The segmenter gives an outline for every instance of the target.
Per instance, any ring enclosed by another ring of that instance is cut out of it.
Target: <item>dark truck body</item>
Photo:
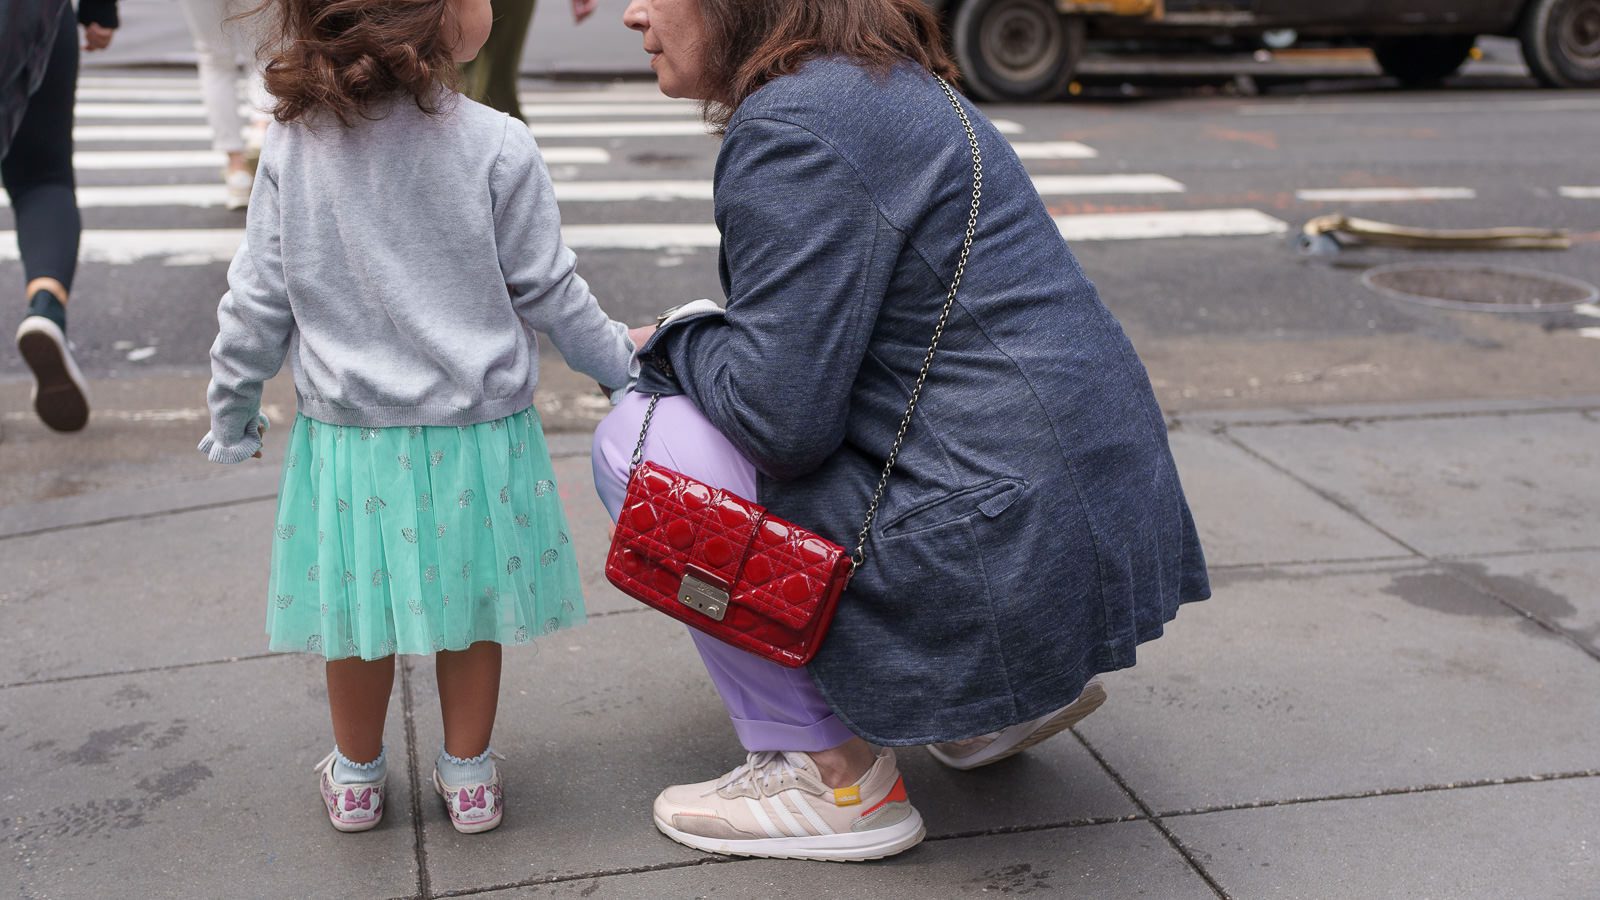
[[[1488,34],[1519,37],[1532,74],[1547,85],[1561,87],[1600,87],[1600,0],[1061,0],[926,0],[942,14],[971,90],[992,100],[1048,99],[1064,90],[1088,39],[1149,42],[1231,39],[1248,43],[1272,31],[1301,40],[1372,46],[1385,70],[1410,86],[1434,83],[1454,72],[1468,57],[1475,37]]]

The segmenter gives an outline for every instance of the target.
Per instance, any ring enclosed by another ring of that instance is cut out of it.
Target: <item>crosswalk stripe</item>
[[[226,190],[222,183],[212,184],[187,184],[101,187],[79,185],[76,189],[77,202],[80,208],[116,208],[174,206],[207,208],[224,206]],[[0,195],[0,209],[10,205],[8,196]]]
[[[230,262],[243,236],[243,230],[235,228],[208,229],[112,229],[84,231],[81,238],[80,261],[117,265],[157,260],[168,266],[195,266]],[[717,248],[721,236],[714,225],[630,225],[569,225],[562,229],[565,244],[574,249],[601,250],[660,250]],[[18,254],[14,231],[0,231],[0,262],[18,260]]]
[[[1033,178],[1036,189],[1043,196],[1066,195],[1182,193],[1186,190],[1183,184],[1167,177],[1155,174],[1129,174],[1125,175],[1041,175]]]
[[[588,118],[612,116],[675,117],[699,119],[698,105],[665,103],[627,103],[595,101],[590,103],[550,103],[522,104],[521,109],[524,118]],[[195,97],[193,102],[82,102],[82,97],[74,109],[78,119],[138,120],[143,119],[205,119],[206,109]]]
[[[209,150],[158,150],[112,151],[79,151],[74,154],[74,166],[80,170],[113,171],[135,171],[143,169],[160,169],[219,168],[225,164],[225,154]],[[607,149],[595,147],[545,147],[540,150],[548,165],[605,165],[610,163],[612,157]]]
[[[537,122],[529,127],[536,138],[672,137],[681,136],[705,137],[708,129],[697,119],[680,121]],[[116,125],[79,125],[74,128],[74,139],[79,142],[164,142],[211,141],[212,135],[209,125],[201,124],[189,125],[165,124],[120,124]]]
[[[73,131],[74,141],[80,143],[107,142],[173,142],[212,141],[212,131],[206,124],[188,125],[141,125],[121,124],[117,125],[76,125]]]
[[[567,203],[713,201],[713,182],[709,180],[674,180],[579,181],[558,180],[553,183],[557,201]],[[225,205],[225,191],[221,184],[80,186],[77,190],[78,205],[83,208],[128,208],[169,206],[211,208]],[[1042,196],[1178,193],[1186,190],[1181,183],[1159,175],[1070,175],[1035,177],[1034,183]],[[185,151],[192,154],[197,165],[220,167],[223,163],[223,154],[206,151]],[[9,205],[6,196],[0,195],[0,208]],[[571,156],[559,152],[568,148],[553,148],[559,156]]]
[[[224,206],[226,191],[221,183],[208,184],[80,186],[75,190],[80,208],[128,208],[168,206],[208,208]],[[559,202],[606,202],[712,200],[712,181],[618,181],[614,182],[558,181],[553,184]],[[0,209],[10,206],[8,196],[0,192]],[[219,166],[223,163],[222,154],[215,154],[214,163]]]
[[[75,96],[80,105],[86,102],[106,102],[129,101],[143,102],[162,101],[179,101],[199,103],[202,98],[199,88],[175,88],[159,87],[139,88],[117,87],[86,87],[81,82]]]
[[[208,150],[153,150],[149,151],[78,151],[74,153],[74,167],[79,170],[111,171],[124,170],[206,168],[219,168],[226,164],[226,156],[223,152]]]
[[[1287,223],[1250,208],[1172,212],[1069,215],[1054,220],[1068,241],[1103,241],[1187,237],[1249,236],[1281,234],[1288,230]],[[158,259],[166,266],[192,266],[230,262],[242,237],[242,229],[114,229],[83,231],[80,259],[87,263],[126,264]],[[563,237],[568,246],[577,250],[640,250],[713,249],[719,245],[720,234],[714,225],[678,224],[626,224],[618,225],[571,225],[563,227]],[[18,260],[14,231],[0,231],[0,261]]]
[[[1194,211],[1088,214],[1059,216],[1054,219],[1067,241],[1107,241],[1186,237],[1215,237],[1283,234],[1289,229],[1287,223],[1254,209],[1219,209]]]
[[[202,119],[206,116],[204,107],[197,103],[152,103],[138,102],[92,103],[78,102],[74,109],[76,117],[80,119]]]
[[[1097,158],[1098,152],[1092,148],[1079,142],[1064,141],[1066,142],[1013,142],[1012,147],[1020,159],[1027,160],[1064,160]]]
[[[1564,186],[1559,189],[1560,196],[1570,199],[1600,199],[1600,186]]]
[[[1309,202],[1398,202],[1428,200],[1468,200],[1477,198],[1476,191],[1468,188],[1452,187],[1421,187],[1413,188],[1308,189],[1296,191],[1298,200]]]

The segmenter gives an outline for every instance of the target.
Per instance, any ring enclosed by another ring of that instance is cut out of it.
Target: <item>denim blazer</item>
[[[810,674],[838,715],[859,735],[879,744],[906,745],[968,737],[1043,715],[1071,701],[1094,674],[1134,665],[1136,644],[1158,637],[1181,603],[1210,596],[1203,556],[1167,442],[1165,425],[1143,365],[1070,251],[1010,145],[975,107],[967,105],[985,159],[982,209],[964,282],[857,572]],[[959,118],[932,76],[910,63],[879,73],[840,59],[820,59],[761,88],[737,108],[716,166],[715,201],[727,314],[680,319],[645,345],[643,390],[686,394],[759,469],[759,503],[852,549],[953,277],[970,207],[973,162]]]

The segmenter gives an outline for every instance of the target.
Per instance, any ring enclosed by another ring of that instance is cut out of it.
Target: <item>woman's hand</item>
[[[98,24],[89,24],[84,27],[84,37],[85,41],[83,49],[90,52],[106,49],[110,46],[115,30]],[[574,0],[575,4],[581,0]],[[590,0],[591,4],[595,0]]]
[[[576,23],[581,23],[591,15],[596,9],[598,5],[598,0],[572,0],[572,12]]]

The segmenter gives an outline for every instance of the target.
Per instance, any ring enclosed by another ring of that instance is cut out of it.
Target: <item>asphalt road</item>
[[[1135,86],[1134,95],[1049,105],[987,107],[1019,147],[1038,157],[1026,160],[1079,258],[1145,358],[1164,406],[1174,410],[1596,393],[1600,371],[1600,308],[1507,315],[1442,310],[1391,299],[1362,287],[1361,275],[1374,264],[1401,261],[1511,264],[1600,283],[1600,179],[1591,148],[1600,144],[1600,95],[1541,91],[1522,81],[1494,75],[1459,79],[1446,90],[1404,93],[1375,78],[1278,83],[1262,96],[1237,96],[1215,87]],[[79,153],[100,168],[80,168],[86,236],[70,327],[82,367],[95,382],[98,423],[129,441],[120,448],[148,461],[191,445],[203,428],[201,404],[216,304],[243,215],[212,206],[215,169],[161,164],[207,147],[191,74],[166,69],[85,73]],[[694,107],[659,100],[648,83],[527,84],[536,135],[553,160],[565,224],[594,290],[614,317],[644,323],[665,307],[704,295],[721,300],[709,189],[718,143],[694,129]],[[1330,260],[1301,258],[1287,240],[1309,218],[1334,211],[1426,227],[1540,226],[1570,229],[1577,243],[1561,252],[1352,252]],[[0,353],[0,453],[24,455],[58,480],[40,493],[75,493],[84,466],[102,466],[105,479],[127,460],[46,434],[28,412],[26,371],[13,353]],[[554,364],[547,379],[546,416],[552,429],[582,428],[602,411],[583,383]],[[0,283],[22,283],[9,233],[0,234]],[[1393,195],[1339,194],[1323,200],[1302,191],[1396,190]],[[292,394],[282,382],[268,394],[292,410]],[[12,228],[9,211],[0,207],[0,232]]]

